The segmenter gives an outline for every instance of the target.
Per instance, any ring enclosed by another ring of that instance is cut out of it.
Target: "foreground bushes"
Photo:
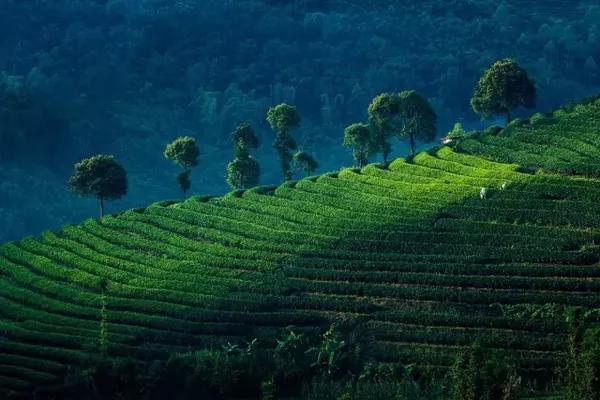
[[[517,374],[515,366],[507,359],[487,358],[484,349],[477,344],[459,354],[450,372],[450,400],[474,400],[478,399],[501,400],[515,400],[519,398],[521,379]]]
[[[600,328],[590,328],[586,329],[583,323],[574,321],[570,335],[566,374],[566,387],[564,400],[578,400],[582,399],[591,400],[596,400],[600,399]]]
[[[102,357],[88,360],[83,368],[69,370],[62,385],[52,390],[35,392],[34,398],[55,398],[91,400],[108,399],[207,399],[211,400],[240,399],[380,400],[435,400],[516,400],[521,398],[525,384],[515,360],[476,343],[455,354],[453,366],[448,370],[397,363],[371,362],[370,337],[360,324],[344,323],[331,327],[321,335],[302,335],[291,328],[277,340],[260,342],[256,339],[243,345],[227,344],[220,348],[173,354],[167,360],[146,362]],[[584,324],[572,324],[571,347],[564,367],[565,385],[564,400],[596,400],[600,398],[600,329],[584,329]],[[555,382],[536,382],[546,390],[553,388]],[[531,391],[535,384],[530,380],[527,385]]]
[[[308,337],[290,330],[273,344],[254,340],[243,345],[229,344],[217,349],[175,354],[165,361],[154,361],[147,363],[125,359],[102,358],[88,361],[85,367],[71,370],[65,378],[64,385],[54,390],[37,394],[43,398],[53,396],[69,399],[162,399],[166,398],[189,399],[267,398],[276,394],[286,395],[299,395],[314,377],[321,376],[327,379],[338,379],[347,374],[356,375],[360,372],[361,346],[356,336],[347,329],[333,326],[320,337],[312,336]]]

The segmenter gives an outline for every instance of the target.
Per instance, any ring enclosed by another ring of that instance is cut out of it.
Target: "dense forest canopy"
[[[231,158],[231,132],[242,122],[251,122],[263,145],[254,154],[261,163],[261,184],[280,181],[277,157],[270,144],[275,136],[264,116],[271,106],[284,102],[295,105],[303,121],[294,136],[302,149],[315,154],[322,171],[353,164],[351,149],[342,148],[344,126],[366,120],[369,101],[378,93],[414,89],[428,98],[438,115],[438,136],[443,136],[458,120],[466,127],[482,126],[468,103],[481,72],[499,58],[512,57],[528,70],[537,85],[538,109],[545,110],[600,90],[600,7],[593,1],[564,2],[435,0],[415,1],[303,1],[285,2],[270,0],[113,0],[31,1],[5,0],[0,8],[0,223],[0,242],[96,214],[94,200],[79,201],[65,185],[73,163],[97,153],[115,154],[130,174],[129,197],[110,206],[112,211],[180,195],[173,180],[179,170],[161,155],[166,144],[181,135],[197,139],[201,152],[192,187],[194,193],[221,193],[227,190],[226,167]],[[396,145],[390,157],[408,153],[407,147]]]

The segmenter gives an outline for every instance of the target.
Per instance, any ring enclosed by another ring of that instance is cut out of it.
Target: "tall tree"
[[[241,123],[235,130],[231,135],[233,141],[235,146],[240,140],[244,142],[245,146],[250,150],[256,149],[259,147],[260,143],[259,139],[255,133],[253,129],[249,123]]]
[[[190,177],[192,168],[198,165],[199,149],[194,138],[186,136],[187,137],[179,137],[167,145],[164,151],[164,156],[183,168],[183,171],[178,174],[177,178],[177,182],[185,197],[187,192],[191,187],[191,181]]]
[[[391,93],[382,93],[374,98],[368,108],[369,122],[373,130],[373,146],[375,151],[383,153],[384,163],[387,164],[388,157],[391,151],[391,146],[388,139],[393,135],[398,135],[401,128],[401,106],[399,97],[395,94]]]
[[[505,114],[507,119],[507,124],[511,122],[511,111],[518,107],[533,108],[536,104],[536,89],[534,81],[530,79],[526,70],[522,68],[512,59],[503,59],[496,62],[488,69],[484,73],[480,79],[475,89],[471,102],[472,109],[486,119],[498,114]]]
[[[74,165],[74,172],[69,181],[69,184],[74,192],[82,196],[92,196],[98,199],[100,207],[100,217],[104,217],[104,201],[116,200],[127,194],[127,175],[125,170],[111,155],[98,155],[85,159]]]
[[[353,153],[353,157],[355,164],[358,168],[361,168],[368,163],[369,150],[371,145],[371,130],[368,124],[360,123],[355,123],[345,128],[344,135],[343,145],[352,149]]]
[[[430,142],[435,139],[437,122],[437,117],[435,112],[427,100],[413,90],[404,91],[399,94],[401,122],[400,129],[397,133],[399,138],[408,138],[410,143],[411,155],[415,154],[416,141],[419,140],[426,142]]]
[[[258,162],[250,155],[249,150],[257,148],[260,142],[249,124],[245,123],[237,127],[232,136],[234,144],[234,160],[227,165],[227,183],[234,189],[240,189],[255,186],[258,184],[260,173],[260,167]]]
[[[292,180],[292,171],[290,165],[293,156],[291,152],[297,148],[296,143],[291,135],[292,130],[298,127],[300,123],[300,117],[296,107],[283,103],[270,108],[267,113],[267,120],[272,128],[276,133],[276,137],[273,146],[279,155],[284,181]]]
[[[304,176],[311,176],[318,167],[318,163],[312,155],[305,151],[299,151],[294,154],[293,159],[296,169],[304,171]]]

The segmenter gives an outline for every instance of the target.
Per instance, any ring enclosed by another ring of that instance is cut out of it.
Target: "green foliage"
[[[368,163],[369,150],[371,150],[372,135],[369,125],[362,123],[355,123],[345,128],[344,134],[343,145],[352,149],[355,165],[360,169]]]
[[[127,191],[127,186],[126,173],[122,166],[115,161],[113,156],[103,155],[97,155],[75,164],[74,168],[74,172],[69,182],[73,190],[77,193],[84,196],[94,196],[108,200],[115,200],[125,195]]]
[[[499,162],[518,164],[534,171],[541,168],[546,172],[593,177],[600,177],[598,154],[595,149],[598,144],[598,135],[595,126],[599,122],[600,106],[592,102],[578,107],[573,107],[570,111],[562,110],[560,115],[546,116],[543,124],[536,118],[530,119],[530,123],[522,126],[510,126],[503,130],[502,134],[498,134],[499,128],[490,128],[482,135],[463,140],[456,146],[459,151],[468,153]]]
[[[304,171],[305,176],[310,176],[315,172],[319,165],[312,155],[307,152],[303,151],[299,151],[294,154],[293,159],[294,164],[296,169]]]
[[[114,359],[102,358],[98,360],[87,360],[82,367],[70,370],[65,379],[65,390],[56,392],[40,393],[44,398],[55,398],[92,400],[108,398],[120,398],[124,399],[143,398],[146,390],[151,388],[146,386],[139,367],[133,359]]]
[[[369,122],[372,128],[373,136],[372,140],[375,152],[383,153],[384,161],[387,165],[387,159],[391,150],[391,146],[389,142],[389,138],[394,135],[399,135],[402,128],[402,115],[401,113],[402,107],[400,99],[396,94],[390,93],[382,93],[374,98],[368,107]]]
[[[199,149],[194,138],[187,136],[177,138],[166,146],[164,152],[164,156],[168,159],[181,166],[184,170],[188,170],[198,165]]]
[[[30,394],[29,388],[59,383],[67,365],[83,365],[87,357],[97,357],[102,301],[106,302],[105,337],[108,358],[145,360],[165,360],[175,353],[185,354],[191,349],[208,349],[219,354],[186,357],[168,378],[199,397],[220,398],[224,389],[242,388],[256,397],[262,395],[261,383],[272,379],[279,397],[298,391],[318,374],[339,382],[331,386],[341,397],[378,390],[378,384],[410,389],[409,400],[423,395],[406,377],[427,383],[430,373],[439,379],[457,359],[455,354],[477,340],[488,350],[480,363],[463,359],[466,370],[480,369],[479,381],[504,382],[494,393],[513,397],[520,375],[536,389],[550,390],[569,344],[561,312],[575,309],[592,322],[600,322],[600,271],[596,266],[599,257],[600,191],[596,178],[524,171],[520,165],[551,165],[575,143],[593,161],[599,145],[596,122],[598,105],[589,104],[556,117],[556,126],[526,124],[507,128],[503,135],[476,135],[462,141],[482,144],[480,157],[444,147],[393,162],[385,169],[370,164],[359,171],[348,169],[274,187],[242,190],[220,198],[194,197],[182,202],[159,202],[143,208],[0,246],[0,292],[2,296],[0,383]],[[503,138],[506,146],[522,146],[522,164],[504,164],[490,155],[501,146],[486,145],[487,141]],[[275,336],[283,342],[278,350],[256,353],[256,346],[222,345],[255,336],[275,347]],[[337,328],[322,337],[317,335],[333,323],[340,328],[350,321],[351,329]],[[495,367],[508,357],[515,371]],[[491,188],[485,203],[477,197],[482,187]],[[249,373],[246,365],[266,366],[259,374]],[[293,335],[282,334],[286,326],[295,326]],[[381,362],[392,363],[399,376],[393,379],[394,372]],[[472,382],[468,375],[459,381]]]
[[[282,366],[272,364],[273,357],[277,358],[277,348],[261,347],[254,340],[242,346],[229,343],[218,349],[209,349],[173,354],[166,360],[156,360],[150,363],[138,362],[129,359],[112,361],[104,358],[87,360],[83,368],[71,370],[66,378],[67,386],[56,391],[49,391],[43,395],[68,399],[133,398],[147,400],[164,398],[168,396],[184,400],[199,398],[217,400],[240,398],[282,399],[287,398],[320,399],[349,399],[362,400],[367,399],[430,400],[439,399],[441,385],[433,384],[425,389],[408,375],[404,375],[388,364],[369,363],[365,370],[378,372],[372,374],[364,372],[359,378],[351,375],[332,376],[325,371],[311,371],[308,364],[296,363],[285,365],[300,373],[287,375],[295,380],[287,381],[271,374]],[[304,348],[307,341],[297,335],[290,334],[278,343],[289,342],[296,353],[298,343]]]
[[[565,400],[575,400],[583,399],[596,400],[600,399],[600,329],[596,328],[586,328],[583,322],[579,318],[571,324],[571,331],[569,337],[569,343],[565,375],[565,391],[564,396]]]
[[[101,217],[103,214],[103,200],[115,200],[124,196],[127,192],[127,175],[125,170],[120,164],[116,162],[113,156],[105,155],[97,155],[75,164],[74,168],[74,172],[69,181],[69,184],[74,192],[83,196],[93,196],[99,198],[101,209]]]
[[[237,157],[227,165],[227,182],[231,187],[233,189],[241,189],[253,187],[259,183],[260,175],[260,165],[255,159],[250,156],[245,157]]]
[[[300,116],[296,108],[285,103],[270,107],[267,113],[267,120],[274,131],[280,134],[285,133],[290,134],[293,129],[297,128],[300,124]]]
[[[306,351],[308,350],[308,342],[304,335],[297,333],[293,330],[289,329],[280,339],[276,340],[277,344],[274,351],[274,358],[277,371],[285,377],[294,377],[301,373],[301,371],[307,368],[308,364]]]
[[[291,151],[296,149],[297,145],[291,134],[292,130],[298,127],[300,123],[300,117],[296,108],[287,104],[283,103],[269,109],[267,113],[267,120],[272,128],[276,133],[276,137],[273,146],[279,156],[284,181],[292,180],[292,170],[290,164],[293,158]]]
[[[276,390],[275,384],[273,378],[269,378],[271,379],[266,380],[261,383],[261,400],[275,400],[277,399]]]
[[[549,125],[557,122],[556,121],[551,115],[539,112],[537,112],[532,115],[531,115],[529,119],[529,123],[533,125]]]
[[[141,148],[127,153],[127,165],[137,166],[128,175],[145,186],[118,206],[122,208],[170,195],[163,170],[148,174],[156,165],[146,149],[162,148],[167,133],[193,127],[203,134],[202,141],[214,145],[225,141],[234,120],[260,115],[272,101],[293,101],[303,111],[303,121],[323,134],[315,138],[317,148],[330,155],[331,163],[341,164],[346,154],[335,154],[335,138],[348,117],[360,115],[376,90],[406,82],[444,107],[439,116],[464,114],[464,107],[480,71],[508,49],[539,81],[540,109],[547,109],[563,99],[587,95],[599,80],[592,78],[587,58],[591,55],[598,63],[595,2],[581,2],[580,13],[563,12],[551,2],[538,2],[540,13],[510,3],[459,1],[450,6],[433,0],[419,8],[414,2],[370,1],[366,7],[353,7],[352,1],[342,0],[351,7],[324,7],[322,2],[294,2],[288,7],[279,7],[276,1],[249,0],[232,12],[228,2],[212,0],[209,8],[201,2],[165,2],[164,6],[132,7],[124,0],[102,1],[82,0],[61,6],[58,2],[5,2],[4,13],[15,23],[6,28],[21,40],[6,39],[3,57],[15,62],[3,67],[9,75],[22,75],[31,101],[26,109],[3,114],[0,135],[10,139],[0,144],[1,158],[21,161],[25,157],[34,162],[4,169],[1,180],[15,188],[3,203],[1,238],[13,239],[83,217],[67,196],[59,196],[65,177],[59,161],[92,149],[97,144],[111,148]],[[205,187],[220,193],[226,189],[222,160],[229,157],[229,149],[220,145],[202,158]],[[60,14],[65,26],[73,25],[62,41],[59,28],[52,52],[44,35],[27,35],[38,28],[37,21],[49,21]],[[238,28],[227,32],[227,40],[221,40],[223,32],[214,22],[225,18]],[[410,46],[422,40],[435,46],[412,51]],[[218,62],[193,56],[197,54],[218,55]],[[351,65],[342,78],[338,70],[340,65]],[[133,122],[133,115],[145,115],[143,123]],[[39,166],[41,156],[55,167]],[[55,105],[54,109],[44,110],[40,103]],[[363,38],[378,37],[376,46]],[[460,24],[447,12],[462,16]],[[358,30],[357,21],[371,21]],[[447,55],[468,54],[466,60]],[[56,143],[56,132],[67,139]],[[65,122],[48,123],[57,116]],[[60,128],[67,120],[72,129]],[[197,37],[207,37],[205,41],[188,40]],[[148,27],[140,37],[140,26]],[[264,17],[265,25],[254,23]],[[11,138],[17,139],[20,145],[14,146]],[[43,210],[36,205],[47,202]],[[336,25],[335,35],[328,30]]]
[[[391,381],[397,378],[401,375],[397,365],[386,363],[381,363],[367,362],[364,366],[362,371],[358,379],[363,380],[379,382]]]
[[[515,370],[515,366],[505,359],[499,359],[491,355],[491,351],[483,348],[477,344],[459,353],[450,372],[450,387],[449,400],[478,400],[482,399],[497,400],[515,400],[519,398],[521,381]]]
[[[234,143],[234,160],[227,165],[227,182],[232,189],[243,189],[255,186],[258,184],[260,176],[260,166],[258,162],[250,156],[249,150],[257,147],[259,143],[257,138],[249,124],[241,124],[234,132],[232,136]]]
[[[474,111],[483,117],[488,118],[496,114],[507,114],[507,123],[511,122],[510,112],[514,109],[521,106],[528,108],[535,108],[536,100],[536,91],[535,84],[529,77],[526,70],[522,69],[513,59],[504,59],[496,62],[489,69],[484,72],[477,85],[471,101],[471,105]]]
[[[232,134],[233,143],[237,145],[243,142],[243,146],[249,150],[255,149],[259,147],[260,142],[253,129],[249,123],[241,123],[235,130]]]
[[[103,292],[101,299],[100,319],[99,340],[99,353],[102,357],[106,357],[108,354],[108,331],[107,326],[108,316],[107,307],[106,294]]]
[[[284,132],[277,135],[273,145],[279,155],[281,168],[282,169],[284,181],[292,180],[292,170],[290,165],[293,158],[291,151],[297,148],[296,142],[288,133]]]
[[[369,121],[372,129],[372,142],[377,152],[383,153],[385,164],[391,148],[388,138],[395,136],[400,139],[409,138],[411,153],[414,155],[417,140],[428,142],[435,139],[437,118],[435,112],[429,103],[414,90],[400,92],[398,95],[391,93],[384,93],[375,97],[368,108]]]
[[[347,343],[343,338],[338,328],[334,324],[322,335],[322,340],[318,346],[310,348],[307,353],[314,355],[312,366],[317,368],[317,369],[325,371],[327,375],[333,375],[338,372],[348,356],[349,356],[349,347]]]
[[[590,329],[585,332],[582,344],[581,363],[581,389],[584,394],[584,397],[594,400],[600,399],[600,329],[596,328],[594,329]]]
[[[396,134],[399,138],[409,138],[411,155],[415,154],[416,141],[430,142],[435,139],[437,123],[437,117],[435,112],[427,100],[413,90],[401,92],[398,96],[400,104],[401,128]]]
[[[187,137],[179,137],[167,145],[164,151],[164,156],[183,168],[183,171],[178,174],[177,178],[177,182],[184,195],[184,197],[191,187],[191,168],[198,166],[199,149],[194,138],[185,136]]]
[[[508,371],[502,392],[501,400],[519,400],[523,397],[521,396],[522,390],[522,378],[519,376],[514,367],[513,367]]]
[[[461,139],[465,137],[466,133],[461,123],[457,121],[454,125],[452,130],[448,132],[447,137],[451,139]]]
[[[227,344],[220,350],[204,350],[192,353],[171,356],[165,367],[170,370],[172,375],[181,375],[173,383],[187,381],[188,390],[197,387],[207,387],[225,398],[229,398],[242,395],[259,397],[261,390],[261,378],[267,365],[259,365],[260,355],[254,341],[244,346]]]

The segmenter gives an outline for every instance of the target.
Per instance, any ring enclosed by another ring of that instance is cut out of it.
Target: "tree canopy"
[[[252,128],[248,123],[243,123],[236,128],[232,135],[234,146],[234,160],[227,164],[227,175],[226,180],[232,189],[242,189],[258,185],[260,174],[260,164],[250,154],[250,149],[258,148],[259,141]]]
[[[191,187],[191,168],[198,166],[199,149],[194,138],[188,136],[175,138],[175,140],[167,145],[164,151],[164,156],[168,159],[181,166],[183,170],[177,177],[177,182],[184,195],[186,194]]]
[[[236,128],[232,134],[232,141],[237,145],[241,140],[247,149],[254,149],[259,148],[260,142],[253,129],[249,123],[242,123]]]
[[[399,97],[395,94],[391,93],[382,93],[374,98],[368,107],[368,111],[369,121],[373,129],[373,145],[377,152],[382,152],[384,161],[387,165],[387,159],[391,150],[391,146],[388,139],[393,135],[397,135],[401,127],[401,105]]]
[[[300,117],[296,107],[283,103],[278,105],[277,105],[270,108],[267,113],[267,120],[273,130],[279,133],[288,133],[299,126],[300,122]]]
[[[369,148],[371,144],[371,130],[368,124],[362,123],[354,123],[345,128],[344,135],[343,145],[353,149],[353,157],[356,167],[362,168],[368,161],[367,159],[369,155]]]
[[[511,120],[511,111],[518,107],[533,108],[536,104],[536,89],[534,81],[530,79],[526,70],[521,67],[512,59],[503,59],[496,62],[488,69],[484,73],[477,84],[471,102],[472,109],[486,119],[498,114],[506,114],[508,124]]]
[[[276,137],[273,146],[279,156],[284,181],[292,179],[292,173],[290,165],[293,157],[291,151],[296,149],[297,145],[290,132],[300,125],[300,117],[295,107],[283,103],[270,108],[267,113],[267,120],[272,128],[276,133]]]
[[[92,196],[97,197],[100,203],[100,215],[103,216],[104,212],[104,200],[116,200],[127,194],[127,175],[125,170],[111,155],[97,155],[86,159],[74,165],[74,172],[69,181],[69,184],[74,192],[82,196]]]
[[[415,154],[416,141],[420,140],[424,142],[429,142],[435,139],[437,126],[437,117],[435,112],[427,100],[413,90],[401,92],[398,96],[400,105],[401,124],[397,134],[400,139],[408,138],[410,142],[411,155]]]
[[[179,165],[185,169],[190,169],[198,165],[199,149],[194,138],[188,136],[175,138],[175,140],[167,145],[164,151],[164,156],[168,159]]]
[[[259,183],[260,173],[260,165],[253,157],[249,156],[246,158],[236,158],[227,165],[227,183],[234,189],[242,189],[255,186]]]
[[[401,140],[408,138],[410,142],[411,155],[415,153],[416,140],[429,141],[435,139],[437,120],[436,113],[426,99],[413,90],[407,90],[398,94],[390,93],[382,93],[374,98],[368,108],[369,122],[371,126],[371,147],[373,151],[382,153],[386,164],[391,148],[389,138],[394,136]]]

